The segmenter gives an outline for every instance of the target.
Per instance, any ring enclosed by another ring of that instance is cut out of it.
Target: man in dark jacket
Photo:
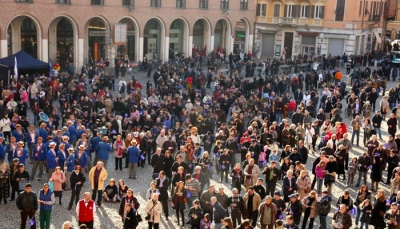
[[[200,199],[201,204],[201,208],[202,208],[204,212],[203,212],[204,214],[209,213],[211,216],[213,211],[213,210],[210,200],[211,202],[211,198],[216,196],[215,187],[214,185],[210,185],[208,189],[209,190],[204,191],[201,196]]]
[[[352,224],[352,222],[351,215],[347,212],[346,205],[341,203],[339,211],[337,211],[334,215],[332,219],[332,224],[335,229],[347,229],[351,228]]]
[[[227,215],[226,209],[223,208],[221,204],[217,201],[217,197],[211,197],[211,204],[213,208],[213,212],[212,216],[215,223],[215,228],[221,228],[221,223],[222,225],[223,220]]]
[[[163,207],[163,211],[167,221],[168,219],[169,214],[168,207],[168,192],[169,180],[166,176],[164,171],[160,171],[159,174],[159,178],[156,179],[156,189],[158,189],[160,193],[159,197],[159,201],[160,201]]]
[[[36,228],[35,214],[37,213],[38,207],[38,199],[36,194],[32,190],[32,185],[28,182],[25,186],[25,190],[19,194],[17,198],[16,203],[17,208],[21,211],[21,221],[20,228],[25,228],[27,219],[29,216],[31,227],[32,228]]]
[[[292,194],[289,196],[290,200],[288,210],[288,214],[292,215],[293,216],[293,220],[296,225],[299,225],[301,217],[303,210],[303,206],[301,202],[298,198],[297,194]]]
[[[126,214],[124,218],[124,223],[123,225],[124,229],[134,229],[137,227],[138,223],[136,216],[136,211],[132,206],[130,203],[126,203],[128,204],[125,204],[125,208]]]
[[[327,191],[323,191],[321,200],[317,203],[317,214],[318,214],[320,219],[321,229],[327,229],[326,220],[327,216],[330,212],[331,208],[331,202],[332,200],[331,196],[329,196]]]
[[[263,174],[265,174],[266,188],[266,190],[265,195],[269,195],[273,196],[274,195],[278,177],[279,177],[280,171],[280,170],[276,168],[276,161],[272,161],[269,166],[264,168]]]
[[[364,178],[364,184],[367,184],[367,177],[368,169],[371,164],[371,159],[365,151],[362,156],[358,158],[358,167],[359,173],[358,180],[356,186],[357,188],[360,184],[361,180],[361,178]]]
[[[382,141],[383,139],[382,140],[381,129],[381,124],[383,119],[381,115],[380,116],[380,111],[376,111],[376,112],[372,119],[372,124],[375,131],[378,136],[379,134],[379,137]],[[398,109],[396,107],[395,109],[393,109],[392,113],[396,113],[397,112],[393,110],[397,109],[396,110]]]

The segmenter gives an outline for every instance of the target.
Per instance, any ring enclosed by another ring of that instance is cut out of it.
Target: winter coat
[[[160,202],[158,201],[157,200],[155,204],[153,204],[153,200],[149,200],[146,204],[145,211],[146,214],[152,213],[152,215],[150,215],[150,219],[149,222],[157,223],[161,223],[160,222],[162,211],[162,207]]]
[[[108,174],[105,168],[103,167],[100,172],[99,176],[98,185],[98,190],[103,190],[104,188],[104,182],[106,181]],[[89,173],[89,179],[91,183],[92,187],[92,190],[94,190],[95,183],[94,178],[95,174],[96,166],[92,168]]]
[[[9,192],[10,187],[10,183],[9,182],[11,177],[11,173],[9,169],[8,169],[3,172],[4,171],[0,171],[0,197],[5,198],[9,197],[10,191]]]
[[[310,214],[309,218],[315,218],[317,215],[317,201],[318,203],[317,199],[314,198],[313,202],[311,204]],[[309,197],[307,196],[302,199],[303,208],[303,212],[305,212],[310,201],[311,201]]]
[[[52,191],[60,191],[64,190],[62,188],[62,182],[63,184],[66,180],[66,177],[64,173],[63,174],[62,170],[60,174],[57,174],[55,171],[52,175],[50,179],[50,181],[52,181],[54,185],[54,190]]]
[[[308,189],[311,190],[311,179],[307,176],[303,177],[305,178],[298,177],[296,182],[297,186],[297,191],[300,196],[300,199],[302,199],[308,195],[308,193],[306,193],[304,189],[307,185],[308,187]]]

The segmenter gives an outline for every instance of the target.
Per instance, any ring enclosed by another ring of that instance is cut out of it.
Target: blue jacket
[[[71,156],[67,156],[67,158],[65,162],[67,167],[67,172],[72,172],[75,168],[75,155],[73,154],[69,155]]]
[[[22,131],[20,132],[19,132],[16,130],[15,129],[12,133],[12,136],[16,138],[16,142],[23,141],[24,141],[24,136]]]
[[[72,125],[68,127],[68,131],[70,135],[69,142],[69,143],[73,143],[75,141],[76,135],[76,128]]]
[[[83,153],[80,159],[78,156],[78,151],[76,151],[75,156],[75,161],[77,161],[79,165],[83,168],[87,168],[87,156],[86,152],[83,152]]]
[[[86,140],[86,147],[85,152],[89,155],[91,151],[92,148],[91,143],[87,138]],[[82,143],[82,139],[81,138],[78,142],[78,143],[77,145],[79,149],[79,147]]]
[[[65,150],[67,151],[71,146],[72,145],[67,142],[61,141],[60,144],[57,145],[57,149],[62,142],[65,146]]]
[[[113,150],[110,144],[105,142],[100,142],[96,148],[95,150],[97,154],[97,159],[106,160],[110,159],[109,158],[109,152],[113,152]]]
[[[86,130],[79,130],[77,131],[76,132],[76,139],[80,139],[83,133],[85,133]]]
[[[28,143],[28,147],[33,147],[31,133],[30,131],[26,133],[25,138],[26,142]],[[37,142],[38,137],[38,133],[35,131],[34,133],[35,137],[34,142],[37,143],[38,141]]]
[[[43,128],[39,128],[39,136],[43,138],[43,142],[46,143],[48,140],[48,135],[47,130],[46,130]]]
[[[14,152],[11,148],[11,143],[7,144],[7,145],[5,149],[5,153],[8,154],[8,158],[7,158],[10,163],[11,163],[11,160],[12,162],[14,156]],[[15,146],[16,148],[16,143]]]
[[[5,150],[3,144],[0,144],[0,160],[4,160],[5,158]]]
[[[63,133],[62,132],[62,136],[68,136],[70,140],[71,135],[69,131],[68,130],[66,131]]]
[[[25,159],[28,158],[28,152],[27,150],[23,148],[22,150],[22,154],[19,156],[18,157],[18,153],[17,149],[14,150],[13,159],[16,158],[20,159],[19,160],[19,163],[21,163],[25,165]]]
[[[96,149],[98,144],[102,141],[101,138],[100,138],[96,136],[92,138],[91,141],[91,145],[92,149]]]
[[[64,150],[65,157],[63,154],[61,151],[62,150],[58,150],[57,152],[58,162],[57,164],[62,168],[64,167],[64,163],[66,159],[68,156],[68,152]]]
[[[140,152],[138,148],[134,146],[130,146],[132,147],[129,147],[127,152],[129,156],[129,162],[132,163],[138,163],[140,154]]]
[[[46,145],[42,143],[41,147],[38,153],[37,150],[37,146],[39,145],[35,144],[33,147],[32,154],[33,160],[38,161],[46,161],[47,153],[48,149]],[[36,155],[37,154],[39,155]]]
[[[49,188],[48,190],[46,194],[45,194],[43,189],[39,191],[39,200],[44,201],[43,203],[40,203],[40,210],[51,211],[52,209],[52,207],[55,203],[55,196],[53,192]]]
[[[55,169],[57,165],[56,158],[56,152],[53,153],[52,150],[48,150],[46,159],[47,163],[47,167],[50,169]]]

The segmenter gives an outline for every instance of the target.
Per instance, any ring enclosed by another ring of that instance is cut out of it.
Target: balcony
[[[283,17],[279,18],[279,24],[286,25],[294,25],[295,23],[295,18],[288,18]]]
[[[267,22],[267,17],[265,16],[257,16],[256,18],[256,22]]]
[[[314,19],[313,21],[313,25],[317,26],[321,26],[322,25],[322,21],[324,20],[321,19]]]
[[[308,19],[306,18],[299,18],[298,21],[299,26],[300,25],[304,25],[308,23]]]

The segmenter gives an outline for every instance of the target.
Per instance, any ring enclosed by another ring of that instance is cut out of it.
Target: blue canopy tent
[[[40,69],[48,69],[49,67],[48,63],[39,60],[31,56],[24,51],[22,50],[10,56],[0,59],[0,64],[13,68],[15,63],[15,57],[17,58],[18,68],[19,70]]]
[[[49,68],[49,64],[45,62],[39,60],[31,56],[24,51],[22,50],[10,56],[0,59],[0,65],[6,66],[12,73],[11,75],[15,75],[14,69],[15,63],[15,58],[17,61],[18,74],[24,73],[35,71],[41,70],[41,71],[45,70],[45,72],[48,72]],[[3,80],[3,84],[6,85],[8,84],[7,80]]]

